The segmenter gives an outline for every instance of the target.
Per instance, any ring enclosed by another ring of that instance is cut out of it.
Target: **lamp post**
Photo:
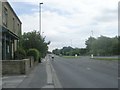
[[[39,3],[39,26],[40,36],[41,34],[41,5],[44,3]]]
[[[42,32],[42,38],[44,33],[45,32]]]

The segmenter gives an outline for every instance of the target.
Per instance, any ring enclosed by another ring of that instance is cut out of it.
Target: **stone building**
[[[13,59],[14,55],[14,52],[17,50],[19,41],[19,37],[21,34],[21,26],[22,24],[20,20],[12,8],[8,2],[1,2],[0,5],[0,19],[1,17],[0,26],[0,32],[2,32],[2,42],[1,40],[2,44],[2,60],[8,60]]]

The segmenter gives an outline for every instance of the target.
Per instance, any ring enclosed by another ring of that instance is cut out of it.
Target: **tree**
[[[51,52],[55,53],[53,54],[60,55],[60,50],[58,49],[56,49]]]
[[[21,37],[20,41],[21,45],[26,52],[30,49],[33,48],[37,49],[41,54],[42,57],[46,57],[45,56],[48,50],[48,45],[50,44],[50,40],[47,44],[45,41],[45,37],[42,37],[39,32],[33,31],[32,32],[24,33]]]
[[[91,37],[89,37],[88,40],[85,41],[86,47],[87,48],[73,48],[69,46],[70,47],[64,47],[61,49],[57,49],[53,50],[53,53],[58,54],[66,55],[68,56],[72,56],[76,54],[79,55],[84,55],[88,54],[86,55],[90,54],[99,55],[106,56],[110,55],[108,56],[113,55],[120,55],[120,47],[119,49],[120,43],[120,35],[118,38],[117,36],[112,38],[104,36],[101,36],[97,38]]]
[[[96,39],[93,37],[89,37],[88,40],[85,41],[87,51],[89,54],[93,53],[93,51],[92,46],[94,42]]]
[[[78,54],[82,55],[86,55],[87,53],[87,49],[85,48],[81,48],[80,51],[80,53]]]
[[[93,53],[95,55],[118,55],[118,37],[111,38],[103,36],[101,36],[96,39],[91,38],[91,36],[86,42],[86,46],[87,44],[86,48],[89,53]],[[93,43],[90,43],[91,42]]]

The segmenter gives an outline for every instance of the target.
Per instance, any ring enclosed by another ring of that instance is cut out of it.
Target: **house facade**
[[[1,24],[2,26],[2,2],[0,0],[0,60],[2,60],[2,29]],[[0,66],[0,68],[1,68],[1,67]]]
[[[2,60],[9,60],[14,58],[14,52],[17,50],[19,42],[19,37],[21,34],[21,26],[22,24],[20,20],[12,8],[8,2],[1,2],[0,5],[2,9],[0,9],[1,14],[0,17],[2,17],[2,19],[0,23],[0,27],[2,30],[1,29],[2,35]]]

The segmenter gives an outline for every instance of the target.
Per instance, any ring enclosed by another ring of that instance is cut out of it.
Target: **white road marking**
[[[45,86],[41,88],[54,88],[54,85],[47,85]]]
[[[2,77],[2,79],[6,79],[10,78],[11,79],[15,77],[20,78],[24,78],[28,76],[25,75],[21,75],[17,76],[8,76],[8,77],[6,76]]]
[[[6,79],[10,77],[2,77],[2,79]]]
[[[87,67],[87,70],[91,70],[91,68]]]

